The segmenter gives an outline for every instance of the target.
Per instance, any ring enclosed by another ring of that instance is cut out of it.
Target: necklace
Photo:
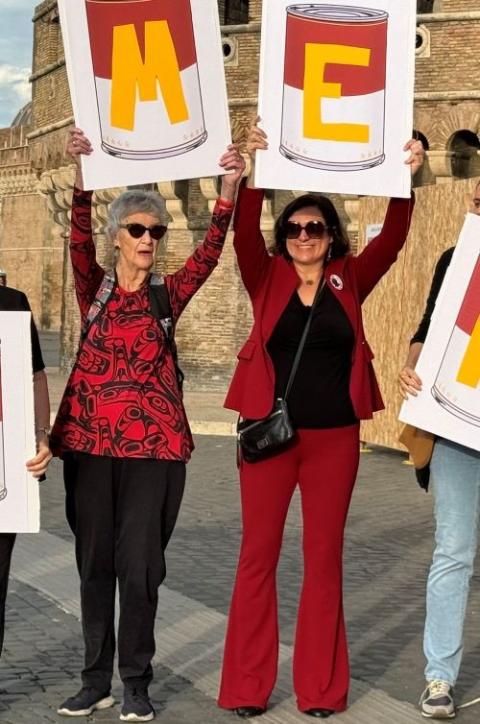
[[[310,279],[305,280],[305,285],[312,286],[314,285],[314,280]]]

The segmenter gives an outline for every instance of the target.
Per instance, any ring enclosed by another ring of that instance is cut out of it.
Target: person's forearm
[[[423,347],[423,342],[414,342],[410,347],[405,366],[410,368],[415,369],[417,363],[421,352]]]
[[[80,162],[79,162],[77,166],[74,183],[76,188],[80,190],[84,190],[83,174],[81,169]]]
[[[34,402],[35,428],[37,441],[44,438],[48,437],[48,432],[50,425],[50,405],[48,389],[47,378],[44,370],[34,373],[33,381],[34,393]]]

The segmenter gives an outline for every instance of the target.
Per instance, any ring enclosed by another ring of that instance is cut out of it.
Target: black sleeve
[[[32,314],[31,321],[31,335],[32,357],[32,365],[34,374],[44,369],[45,367],[41,351],[37,329]],[[26,311],[31,311],[31,309],[27,298],[22,292],[21,306]]]
[[[432,282],[423,317],[415,334],[411,339],[410,344],[418,342],[424,343],[429,329],[431,319],[435,306],[436,301],[444,279],[447,270],[453,256],[454,246],[443,253],[437,263]]]

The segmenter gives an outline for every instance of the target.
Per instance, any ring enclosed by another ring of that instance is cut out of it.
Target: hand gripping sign
[[[311,3],[291,3],[286,0],[264,0],[263,8],[259,114],[269,139],[269,151],[257,155],[256,184],[260,186],[374,195],[410,196],[409,170],[404,165],[403,145],[411,137],[413,120],[415,0],[345,0],[341,5],[322,0]]]
[[[81,158],[86,188],[108,187],[217,174],[219,169],[217,161],[231,139],[228,114],[217,0],[59,0],[69,81],[76,123],[91,141],[94,149],[92,156]]]

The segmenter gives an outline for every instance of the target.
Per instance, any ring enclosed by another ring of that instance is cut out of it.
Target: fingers
[[[243,173],[246,166],[245,161],[241,154],[240,155],[238,144],[232,144],[227,147],[227,151],[223,154],[219,162],[219,165],[226,170],[237,171]]]
[[[424,161],[425,153],[423,146],[420,140],[410,139],[405,145],[403,149],[405,151],[410,151],[409,157],[405,160],[405,164],[410,165],[413,175],[420,168]]]
[[[44,447],[37,453],[37,455],[26,463],[27,470],[35,477],[41,477],[46,471],[49,463],[52,458],[52,453],[48,448]]]
[[[264,130],[259,127],[257,123],[261,120],[258,115],[252,124],[249,130],[246,144],[246,148],[249,155],[253,156],[257,150],[268,150],[268,144],[267,135]]]
[[[400,393],[404,399],[408,399],[409,395],[416,397],[422,389],[422,384],[421,380],[414,370],[406,366],[399,374],[398,381]]]
[[[86,155],[90,155],[93,150],[90,142],[86,137],[81,129],[77,128],[69,129],[69,138],[67,144],[67,153],[77,160],[79,155],[83,154]]]

